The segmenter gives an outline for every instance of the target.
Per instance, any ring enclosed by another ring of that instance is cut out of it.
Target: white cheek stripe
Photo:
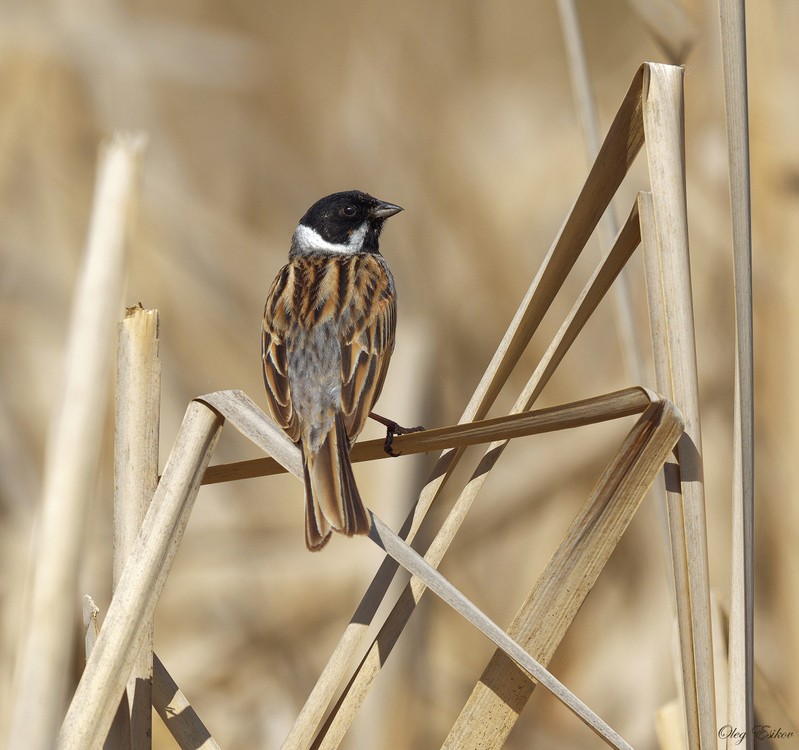
[[[366,233],[368,229],[368,223],[364,222],[358,229],[353,232],[348,242],[339,244],[326,241],[316,230],[302,224],[298,225],[295,231],[295,238],[299,247],[306,251],[312,251],[331,252],[341,254],[355,254],[362,249]]]

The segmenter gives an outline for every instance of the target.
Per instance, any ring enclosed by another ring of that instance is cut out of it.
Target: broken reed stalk
[[[87,662],[58,737],[57,750],[81,750],[99,745],[105,738],[151,619],[184,532],[202,477],[219,435],[223,421],[217,412],[200,402],[193,401],[188,408],[169,459],[117,588],[93,651]]]
[[[623,101],[578,198],[523,299],[459,422],[467,422],[482,418],[493,403],[550,305],[555,293],[573,266],[643,143],[643,126],[641,116],[641,90],[644,66],[637,73]],[[387,558],[380,567],[284,742],[282,748],[306,748],[319,724],[392,581],[397,566]],[[441,455],[399,535],[411,543],[429,509],[462,456],[464,449],[450,449]]]
[[[677,449],[680,487],[683,508],[688,590],[690,601],[692,651],[684,661],[684,669],[693,669],[696,677],[695,695],[686,695],[686,704],[694,700],[699,723],[698,734],[688,736],[689,747],[709,748],[717,744],[717,736],[712,651],[712,636],[700,418],[689,253],[684,158],[683,69],[672,66],[649,64],[644,81],[644,123],[647,141],[647,159],[652,190],[653,211],[658,248],[662,295],[665,303],[671,390],[665,392],[682,412],[686,427]]]
[[[743,0],[720,0],[720,19],[731,204],[736,325],[732,518],[731,599],[729,641],[729,691],[726,723],[746,731],[746,748],[754,748],[754,381],[752,290],[751,204],[750,187],[747,74],[745,9]]]
[[[159,314],[157,310],[145,310],[140,305],[128,309],[118,328],[117,385],[115,406],[116,418],[114,457],[114,533],[113,588],[119,582],[129,555],[132,551],[158,482],[161,364],[159,358]],[[151,746],[152,730],[152,693],[153,683],[152,622],[149,622],[137,661],[134,665],[113,726],[115,731],[124,733],[124,737],[110,738],[113,747],[130,747],[134,750],[145,750]]]
[[[135,200],[138,168],[145,142],[141,136],[117,135],[101,149],[90,226],[81,272],[75,290],[63,374],[54,381],[63,384],[49,428],[38,536],[33,547],[42,552],[35,558],[27,630],[18,656],[16,702],[12,714],[9,747],[31,750],[50,750],[62,715],[74,640],[72,624],[80,601],[77,591],[78,561],[84,538],[86,510],[93,491],[102,440],[114,328],[121,305],[127,243]]]

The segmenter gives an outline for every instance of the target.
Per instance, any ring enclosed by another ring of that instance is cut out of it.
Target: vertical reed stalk
[[[729,690],[727,723],[746,732],[746,748],[754,748],[754,405],[751,214],[745,12],[744,0],[720,0],[720,18],[731,201],[736,325],[732,520],[731,599],[729,637]]]
[[[115,590],[121,577],[127,560],[133,548],[158,482],[160,399],[161,368],[158,353],[159,314],[157,310],[145,310],[139,306],[128,309],[125,318],[119,323],[118,334],[115,452],[114,534],[113,582]],[[113,743],[117,746],[129,746],[134,750],[146,750],[151,746],[152,730],[152,681],[153,677],[152,626],[150,621],[139,656],[135,664],[119,709],[119,720],[114,725],[130,735]]]
[[[689,736],[689,746],[707,749],[716,745],[715,694],[713,670],[707,542],[697,368],[690,270],[685,180],[683,73],[681,68],[659,64],[647,64],[644,85],[644,123],[656,234],[658,244],[666,314],[670,376],[673,400],[683,414],[686,428],[677,448],[684,519],[684,530],[691,617],[692,659],[696,682],[696,693],[685,701],[696,701],[699,724],[697,736]]]

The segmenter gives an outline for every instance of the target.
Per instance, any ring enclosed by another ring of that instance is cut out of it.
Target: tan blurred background
[[[386,228],[382,245],[400,287],[399,341],[379,410],[406,424],[445,425],[457,420],[588,171],[554,1],[478,3],[367,0],[281,3],[134,0],[130,3],[85,1],[0,4],[0,554],[0,736],[5,734],[48,419],[57,397],[70,302],[87,227],[98,144],[116,129],[142,130],[150,137],[125,301],[160,308],[163,371],[162,458],[166,458],[188,400],[207,391],[239,387],[263,404],[259,352],[260,316],[268,285],[284,259],[296,220],[315,199],[333,191],[358,187],[406,207]],[[369,541],[336,538],[321,555],[304,551],[300,484],[283,476],[203,489],[157,613],[155,648],[220,744],[227,749],[278,747],[381,559]],[[795,718],[799,715],[799,531],[796,402],[799,205],[798,5],[791,0],[759,0],[748,7],[755,265],[757,388],[757,660]],[[686,123],[689,214],[706,470],[711,575],[722,601],[728,594],[734,328],[726,153],[716,1],[693,0],[696,41],[686,60]],[[648,498],[550,665],[557,676],[638,748],[655,748],[654,710],[675,696],[669,575],[654,501]],[[496,621],[506,626],[626,429],[628,423],[522,440],[505,453],[441,568]],[[348,748],[438,748],[493,648],[430,594],[423,601],[344,744]],[[622,0],[577,3],[604,132],[641,61],[667,59],[640,17]],[[628,386],[615,333],[612,304],[604,303],[541,399],[544,405]],[[359,466],[356,471],[370,506],[397,529],[433,459],[425,456]],[[540,689],[508,741],[507,748],[596,747],[600,740]],[[82,586],[105,611],[110,597],[111,447],[105,451],[82,569]],[[510,406],[556,323],[554,315],[535,340],[492,414]],[[635,257],[631,274],[644,353],[649,359],[640,257]],[[258,455],[230,430],[223,436],[214,463]],[[626,213],[647,175],[640,163],[623,187],[619,211]],[[157,718],[155,748],[176,747]],[[425,537],[448,507],[452,492],[434,512]]]

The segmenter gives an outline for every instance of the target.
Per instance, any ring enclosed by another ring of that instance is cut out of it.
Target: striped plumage
[[[357,191],[330,195],[309,209],[294,234],[289,263],[280,270],[271,287],[263,314],[262,355],[268,407],[275,421],[303,451],[306,511],[306,544],[310,550],[323,547],[333,529],[347,535],[368,533],[371,521],[356,486],[349,457],[350,445],[361,431],[382,388],[393,348],[396,322],[396,292],[393,278],[376,244],[384,219],[402,209]]]

